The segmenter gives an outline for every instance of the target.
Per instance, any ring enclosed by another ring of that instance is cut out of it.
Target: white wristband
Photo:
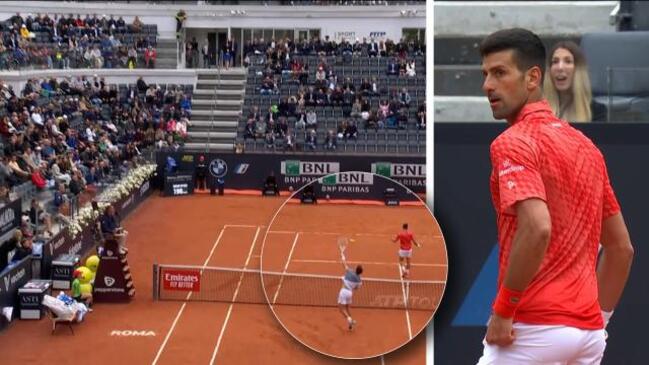
[[[601,312],[604,323],[604,327],[606,328],[614,312],[613,310],[609,312],[602,310]]]

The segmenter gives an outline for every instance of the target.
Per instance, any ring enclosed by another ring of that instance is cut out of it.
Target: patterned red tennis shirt
[[[492,172],[490,182],[492,198],[497,215],[498,235],[500,246],[498,288],[503,283],[517,223],[515,212],[515,203],[532,198],[542,199],[548,206],[552,225],[550,242],[539,269],[524,293],[514,317],[514,321],[531,324],[564,325],[585,329],[599,329],[603,327],[598,297],[598,288],[595,268],[598,252],[602,220],[619,212],[620,208],[610,183],[603,155],[592,141],[567,123],[555,117],[548,102],[544,100],[524,106],[516,121],[491,144],[491,154]]]

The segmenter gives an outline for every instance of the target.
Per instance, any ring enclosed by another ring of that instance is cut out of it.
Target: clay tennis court
[[[75,335],[71,335],[65,327],[58,328],[55,334],[51,335],[51,322],[45,318],[38,321],[15,321],[1,334],[3,363],[50,363],[68,364],[90,361],[95,364],[121,363],[126,364],[255,364],[268,362],[292,364],[331,364],[344,362],[311,351],[288,335],[276,320],[267,305],[211,302],[152,301],[152,267],[154,263],[169,264],[258,268],[265,228],[270,218],[283,202],[283,198],[268,198],[237,196],[216,197],[205,195],[174,198],[150,197],[122,223],[129,232],[129,262],[137,291],[135,298],[128,304],[96,304],[83,323],[74,326]],[[404,347],[383,357],[356,361],[365,364],[425,364],[425,334],[421,333]]]
[[[292,302],[301,295],[317,297],[313,302],[310,297],[301,301],[317,303],[315,307],[287,305],[273,305],[274,312],[289,332],[306,345],[322,353],[349,358],[366,358],[390,351],[407,342],[424,329],[441,299],[447,271],[446,252],[440,229],[424,205],[395,207],[352,205],[312,205],[286,204],[272,222],[262,253],[262,267],[266,292],[271,302]],[[358,303],[367,307],[356,308],[351,304],[352,315],[358,322],[351,333],[336,306],[337,295],[340,288],[340,278],[344,272],[336,239],[341,235],[354,239],[344,252],[351,267],[360,264],[364,266],[363,276],[365,284],[355,295],[378,299],[371,303]],[[391,241],[405,222],[409,223],[410,229],[423,247],[413,249],[411,274],[408,281],[402,280],[397,256],[398,244]],[[426,297],[427,305],[415,309],[393,309],[391,304],[395,300],[402,303],[404,298],[419,294]],[[409,280],[415,281],[428,280],[437,282],[423,286],[405,285]],[[276,273],[291,274],[289,283]],[[382,299],[389,299],[384,308]],[[370,284],[369,278],[378,280]],[[315,275],[303,277],[299,274]]]

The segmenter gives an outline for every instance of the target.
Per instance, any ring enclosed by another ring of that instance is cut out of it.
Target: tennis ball
[[[329,200],[330,199],[330,195],[328,193],[326,196],[326,200]]]

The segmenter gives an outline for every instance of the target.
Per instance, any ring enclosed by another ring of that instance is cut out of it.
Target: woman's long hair
[[[588,74],[587,66],[585,58],[578,45],[571,41],[561,41],[554,45],[549,55],[544,80],[544,95],[550,104],[554,112],[560,118],[572,122],[588,122],[592,120],[591,102],[592,98],[591,84]],[[560,97],[553,83],[550,71],[552,63],[552,59],[556,50],[561,48],[567,50],[572,54],[575,66],[572,83],[570,89],[572,96],[572,100],[561,109]]]

